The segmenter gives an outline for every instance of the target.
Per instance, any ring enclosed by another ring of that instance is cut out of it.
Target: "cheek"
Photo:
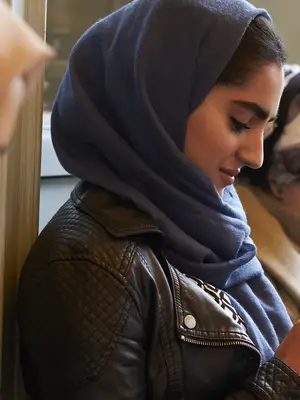
[[[232,155],[235,151],[237,144],[237,137],[229,129],[227,121],[217,115],[210,118],[208,113],[208,118],[203,118],[200,120],[196,118],[190,118],[188,123],[185,147],[185,154],[191,159],[199,165],[203,164],[204,162],[208,165],[213,165],[218,164]]]
[[[218,151],[218,142],[214,138],[214,134],[215,130],[213,128],[205,118],[199,118],[199,116],[191,116],[188,122],[185,146],[185,153],[192,161],[198,165],[203,168],[207,163],[207,159],[211,158],[211,154],[217,155],[216,154]]]

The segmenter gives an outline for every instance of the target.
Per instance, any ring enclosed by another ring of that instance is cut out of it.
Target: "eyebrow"
[[[270,122],[275,121],[277,117],[277,115],[274,116],[269,119],[268,119],[270,114],[270,113],[258,104],[254,102],[243,101],[241,100],[236,100],[238,101],[234,101],[233,103],[242,107],[255,113],[256,116],[261,120],[268,120],[269,123]]]

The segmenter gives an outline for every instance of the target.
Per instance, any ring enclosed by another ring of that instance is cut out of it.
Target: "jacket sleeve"
[[[255,376],[246,383],[244,391],[235,392],[224,400],[287,400],[300,399],[300,376],[284,363],[278,359],[274,357],[260,368]]]
[[[18,314],[21,348],[21,356],[26,388],[32,399],[45,400],[113,400],[146,399],[145,366],[145,352],[143,346],[144,326],[130,290],[129,284],[118,273],[86,261],[59,261],[34,273],[30,269],[30,273],[27,277],[26,267],[20,282],[18,305]]]

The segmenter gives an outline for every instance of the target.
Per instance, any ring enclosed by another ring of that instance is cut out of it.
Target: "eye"
[[[243,131],[251,129],[248,125],[239,121],[235,118],[234,117],[230,117],[230,128],[236,133],[242,133]]]

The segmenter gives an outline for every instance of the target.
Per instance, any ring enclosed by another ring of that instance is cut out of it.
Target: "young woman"
[[[273,287],[265,277],[254,246],[240,201],[232,185],[242,166],[258,168],[262,165],[264,131],[276,116],[284,83],[283,65],[286,55],[267,13],[242,0],[209,1],[203,0],[137,0],[98,23],[85,33],[74,49],[53,110],[52,125],[53,141],[60,161],[69,172],[81,178],[82,182],[39,237],[26,263],[21,276],[18,309],[23,369],[26,387],[32,399],[121,400],[130,399],[296,399],[300,396],[299,323],[293,328],[285,308]]]

